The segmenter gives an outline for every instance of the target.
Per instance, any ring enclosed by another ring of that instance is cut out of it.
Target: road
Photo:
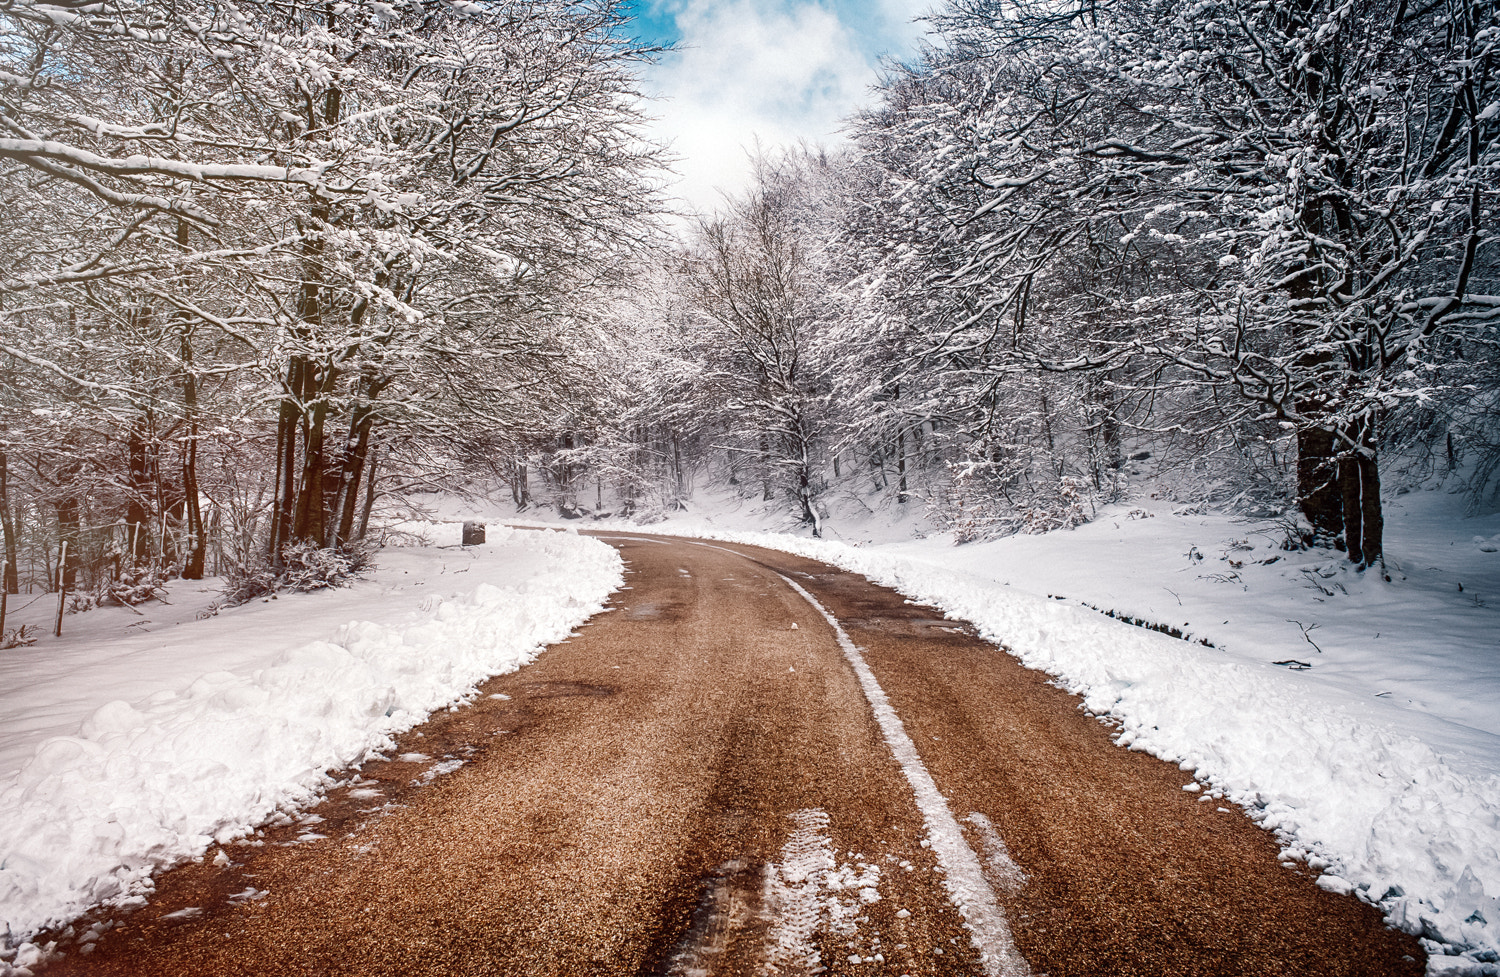
[[[1318,889],[1310,873],[1278,864],[1278,843],[1227,802],[1182,789],[1191,779],[1173,766],[1112,745],[1109,730],[1067,695],[967,629],[862,578],[780,552],[646,536],[600,534],[627,559],[627,584],[609,609],[522,671],[488,681],[473,705],[438,715],[404,737],[393,759],[366,764],[313,811],[160,877],[151,905],[114,920],[85,954],[74,943],[46,973],[188,975],[714,975],[727,974],[1094,975],[1421,975],[1423,955],[1413,938],[1387,929],[1369,906]]]

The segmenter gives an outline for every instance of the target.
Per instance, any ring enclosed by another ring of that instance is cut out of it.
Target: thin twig
[[[1310,637],[1310,631],[1319,628],[1319,624],[1315,623],[1309,626],[1304,626],[1301,622],[1289,619],[1287,619],[1287,623],[1292,623],[1297,625],[1301,631],[1305,640],[1317,651],[1321,654],[1322,650]]]

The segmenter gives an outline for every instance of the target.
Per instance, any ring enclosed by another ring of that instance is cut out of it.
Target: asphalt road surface
[[[1385,928],[1374,909],[1316,887],[1312,874],[1278,864],[1278,843],[1227,802],[1181,789],[1191,779],[1173,766],[1112,745],[1109,728],[1081,710],[1077,701],[955,622],[856,576],[776,551],[635,535],[600,535],[628,560],[627,584],[609,609],[522,671],[488,681],[474,704],[441,714],[404,737],[393,759],[365,764],[313,811],[160,877],[153,903],[90,933],[77,923],[47,974],[192,975],[726,975],[730,974],[1051,975],[1421,975],[1424,956],[1413,938]]]

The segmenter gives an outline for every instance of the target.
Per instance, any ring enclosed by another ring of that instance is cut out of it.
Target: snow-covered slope
[[[486,677],[515,670],[597,611],[622,580],[622,563],[612,547],[572,534],[491,528],[488,545],[387,548],[378,555],[379,571],[340,592],[288,596],[225,611],[216,617],[125,638],[108,635],[106,614],[91,625],[80,616],[65,623],[65,637],[0,655],[0,931],[0,972],[23,965],[40,952],[24,938],[101,902],[130,903],[150,888],[152,872],[248,832],[278,811],[306,804],[328,783],[328,773],[391,747],[393,735],[466,696]],[[458,525],[425,527],[436,543],[457,544]]]

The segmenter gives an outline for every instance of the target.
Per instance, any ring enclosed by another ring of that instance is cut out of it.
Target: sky
[[[671,144],[682,179],[672,190],[691,208],[708,211],[723,201],[720,192],[744,189],[749,177],[748,153],[757,142],[768,148],[805,142],[835,147],[840,141],[839,122],[872,100],[870,87],[877,82],[883,57],[909,58],[917,51],[924,27],[915,19],[932,7],[932,0],[628,0],[636,19],[633,31],[643,40],[676,45],[645,76],[645,90],[660,99],[653,107],[657,135]]]

